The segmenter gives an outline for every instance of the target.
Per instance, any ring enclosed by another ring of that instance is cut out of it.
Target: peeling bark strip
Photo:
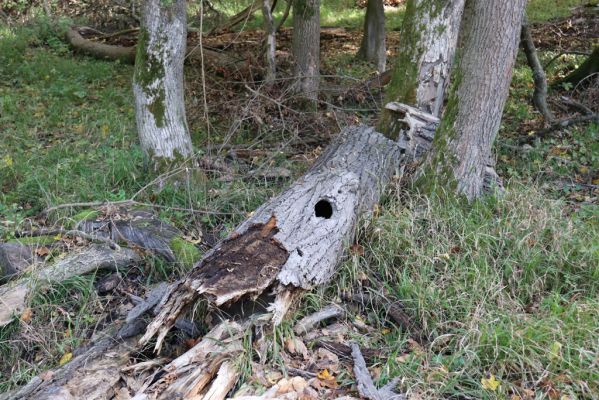
[[[161,169],[163,161],[167,163],[190,156],[192,152],[192,145],[187,125],[184,103],[183,66],[186,47],[186,2],[182,0],[173,0],[166,6],[162,0],[149,0],[144,2],[136,57],[133,85],[136,109],[136,119],[142,150],[152,162],[155,169]]]
[[[358,218],[371,210],[379,200],[380,195],[402,158],[401,146],[366,126],[353,126],[345,129],[325,151],[308,172],[285,191],[259,208],[224,241],[219,244],[198,263],[185,279],[181,281],[163,298],[160,313],[149,326],[140,343],[145,344],[158,333],[157,349],[183,309],[204,293],[217,305],[237,299],[246,294],[258,295],[277,281],[281,284],[307,289],[330,280],[348,243],[354,235]]]

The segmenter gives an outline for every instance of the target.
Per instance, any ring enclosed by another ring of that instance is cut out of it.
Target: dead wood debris
[[[316,312],[312,314],[305,317],[296,323],[294,327],[294,332],[298,335],[303,335],[310,331],[319,323],[325,320],[332,318],[339,318],[345,316],[345,310],[338,305],[334,304],[331,304]]]
[[[394,379],[386,385],[379,389],[377,389],[371,377],[359,347],[356,343],[352,343],[351,345],[354,362],[354,372],[356,379],[358,391],[362,397],[372,400],[403,400],[407,398],[404,395],[395,393],[394,389],[399,381],[398,377]]]

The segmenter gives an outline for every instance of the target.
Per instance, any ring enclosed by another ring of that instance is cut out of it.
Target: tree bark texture
[[[272,7],[272,0],[263,0],[262,7],[262,12],[264,20],[264,27],[266,35],[266,48],[265,55],[267,68],[265,80],[267,84],[272,84],[276,77],[276,30],[271,9]]]
[[[295,0],[293,3],[293,24],[292,51],[295,65],[294,70],[296,92],[310,100],[316,101],[318,96],[320,76],[319,74],[320,60],[320,0]]]
[[[546,76],[538,57],[535,45],[531,34],[526,16],[524,16],[521,31],[521,44],[527,60],[527,62],[533,73],[534,86],[533,99],[533,103],[535,107],[543,116],[546,123],[551,123],[554,119],[553,115],[549,109],[547,102],[547,85]]]
[[[449,92],[448,104],[443,114],[440,125],[435,134],[432,151],[427,158],[424,173],[420,178],[423,185],[432,189],[438,185],[445,188],[453,187],[469,199],[477,197],[483,193],[485,176],[491,155],[492,146],[500,125],[503,110],[508,94],[518,43],[524,9],[526,0],[486,2],[467,0],[460,35],[461,54],[452,75],[452,86]]]
[[[444,94],[448,86],[450,73],[457,45],[461,18],[463,12],[464,0],[407,0],[406,11],[401,31],[401,40],[396,63],[390,83],[386,93],[386,102],[394,102],[403,103],[417,108],[436,117],[440,116],[444,100]],[[380,130],[389,137],[395,138],[402,133],[401,126],[396,126],[393,114],[384,109],[379,126]]]
[[[357,54],[357,58],[366,60],[376,65],[378,71],[381,73],[385,71],[386,63],[386,36],[385,25],[384,4],[383,0],[368,0],[364,24],[364,32],[360,47]]]
[[[225,240],[220,243],[205,256],[184,279],[177,283],[163,299],[160,313],[149,326],[140,343],[146,343],[158,332],[157,349],[182,310],[202,294],[217,306],[234,301],[244,296],[258,296],[269,287],[281,285],[306,289],[325,282],[331,278],[348,243],[354,235],[358,218],[368,212],[378,202],[380,194],[401,161],[403,152],[399,145],[367,127],[358,126],[345,129],[325,151],[308,172],[285,191],[260,207]]]
[[[186,2],[182,0],[174,0],[167,6],[160,0],[147,0],[143,6],[133,82],[133,90],[135,99],[137,127],[142,149],[154,170],[158,170],[178,160],[189,157],[192,153],[192,145],[187,125],[184,102],[183,67],[186,45]]]

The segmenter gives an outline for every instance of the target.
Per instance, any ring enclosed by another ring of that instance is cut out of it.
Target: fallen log
[[[136,56],[136,46],[122,46],[110,45],[84,38],[79,31],[77,26],[72,26],[67,31],[65,35],[67,42],[76,50],[96,58],[110,60],[119,61],[129,64],[134,64]],[[198,46],[188,49],[185,59],[187,61],[197,61],[202,60],[206,66],[233,67],[242,70],[244,69],[244,61],[235,59],[223,53],[213,50],[204,48],[201,53]]]
[[[220,385],[232,385],[238,375],[228,362],[242,353],[241,340],[249,328],[279,323],[297,296],[306,290],[330,280],[354,235],[360,218],[368,215],[379,200],[382,191],[408,154],[405,147],[364,126],[354,126],[344,129],[304,176],[299,179],[286,190],[260,207],[227,238],[219,243],[201,259],[184,278],[172,284],[158,306],[159,313],[148,326],[143,337],[139,340],[135,349],[120,350],[132,358],[135,350],[146,344],[157,335],[155,349],[159,350],[167,334],[184,310],[203,295],[213,307],[229,304],[243,297],[254,298],[273,289],[277,295],[269,306],[270,313],[254,316],[242,323],[225,321],[188,351],[167,365],[145,362],[141,365],[124,367],[120,373],[128,372],[131,376],[108,387],[104,386],[104,395],[134,388],[135,399],[158,398],[171,398],[182,393],[189,398],[197,398],[206,393],[225,395]],[[80,376],[74,383],[65,378],[55,389],[65,390],[68,395],[77,392],[81,381]],[[103,362],[103,356],[98,356],[88,362],[89,367]],[[97,393],[87,399],[106,398]],[[211,389],[207,386],[216,377]]]
[[[33,271],[30,275],[11,282],[0,287],[0,327],[5,326],[13,320],[13,315],[17,315],[25,309],[29,295],[33,289],[41,285],[64,281],[66,279],[74,276],[81,275],[99,270],[116,270],[141,260],[139,255],[131,249],[123,248],[116,250],[111,249],[107,246],[97,245],[92,245],[80,251],[69,254],[52,265]]]
[[[269,288],[280,287],[307,289],[326,282],[331,278],[348,242],[352,240],[359,218],[369,212],[379,200],[381,192],[395,171],[401,159],[402,149],[399,145],[366,126],[353,126],[345,129],[325,151],[308,172],[285,191],[259,208],[226,239],[215,246],[190,272],[186,277],[174,285],[161,302],[159,314],[149,326],[139,343],[145,345],[158,334],[155,350],[159,350],[166,335],[185,308],[203,295],[216,306],[232,302],[244,296],[257,297]]]

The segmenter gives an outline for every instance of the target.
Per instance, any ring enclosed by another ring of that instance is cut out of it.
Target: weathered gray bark
[[[357,58],[366,60],[376,65],[378,71],[381,73],[385,71],[386,61],[386,36],[385,25],[384,4],[383,0],[368,0],[364,24],[364,32],[360,47],[357,54]]]
[[[183,65],[186,47],[186,2],[182,0],[174,0],[167,5],[162,0],[148,0],[143,4],[141,23],[133,83],[135,102],[137,127],[142,149],[154,170],[159,170],[175,162],[182,160],[192,155],[192,145],[187,125],[184,103],[183,72]]]
[[[386,93],[386,101],[406,104],[417,108],[435,117],[440,117],[449,82],[450,72],[457,46],[459,29],[464,6],[464,0],[450,0],[442,2],[435,0],[408,0],[401,32],[401,39],[398,56],[389,87]],[[379,127],[381,131],[389,137],[397,138],[402,132],[402,127],[395,124],[395,116],[384,109]]]
[[[438,186],[448,189],[454,188],[458,192],[472,199],[482,194],[485,182],[485,176],[491,155],[491,148],[500,125],[503,110],[507,97],[518,45],[519,36],[526,0],[483,2],[467,0],[460,35],[461,53],[452,77],[453,82],[449,95],[448,103],[433,142],[433,148],[427,159],[423,175],[420,179],[424,186],[433,189]]]
[[[309,100],[316,101],[318,96],[320,76],[319,72],[320,62],[320,0],[304,0],[293,2],[293,26],[292,51],[295,64],[294,69],[294,74],[296,78],[295,85],[296,92],[300,94]]]
[[[357,221],[372,210],[393,173],[406,161],[414,157],[412,147],[404,147],[365,126],[353,126],[345,129],[325,151],[309,171],[288,189],[259,208],[226,239],[215,246],[185,278],[173,284],[158,306],[159,311],[138,344],[143,345],[158,333],[156,347],[160,348],[162,341],[183,310],[203,294],[214,306],[232,302],[241,297],[255,297],[268,290],[275,288],[276,297],[265,314],[251,316],[239,324],[227,320],[217,327],[189,351],[167,365],[160,358],[120,369],[137,348],[114,347],[119,356],[118,369],[129,376],[124,380],[105,379],[90,399],[101,399],[110,394],[134,388],[135,399],[172,398],[174,394],[190,397],[204,390],[216,374],[210,393],[224,396],[224,390],[237,379],[238,373],[228,360],[240,353],[245,329],[280,323],[286,312],[302,290],[327,281],[334,275],[335,268],[356,231]],[[70,393],[82,393],[82,382],[95,382],[96,377],[105,376],[95,371],[104,367],[111,348],[103,347],[101,353],[95,352],[86,359],[85,369],[70,369],[70,363],[56,370],[52,382],[43,382],[38,378],[17,393],[46,393],[50,389]],[[155,304],[149,298],[146,303]],[[112,377],[114,369],[108,369]]]
[[[288,189],[259,208],[224,241],[219,244],[198,263],[185,279],[181,280],[163,300],[160,313],[150,325],[140,343],[146,343],[158,333],[157,349],[182,310],[202,295],[216,305],[221,305],[248,295],[257,296],[270,287],[281,285],[306,289],[325,282],[331,278],[348,242],[353,236],[358,218],[369,211],[378,200],[381,192],[402,159],[401,147],[370,128],[359,126],[345,129],[327,149],[307,173]]]
[[[29,295],[34,288],[54,282],[60,282],[70,277],[80,275],[99,270],[118,270],[141,260],[135,251],[125,248],[114,250],[102,245],[92,245],[79,252],[72,253],[61,259],[54,264],[35,270],[29,275],[0,287],[0,327],[9,323],[13,320],[13,316],[22,312],[26,306]]]
[[[262,12],[264,19],[264,27],[266,35],[266,50],[265,55],[267,68],[265,80],[266,84],[272,84],[276,77],[276,59],[275,55],[276,49],[276,29],[274,23],[271,9],[272,5],[272,0],[263,0],[262,7]]]
[[[535,107],[543,116],[546,123],[550,123],[555,119],[547,104],[547,82],[545,73],[539,60],[532,36],[528,24],[526,16],[524,16],[521,31],[521,44],[529,65],[533,73],[534,86],[533,103]]]

